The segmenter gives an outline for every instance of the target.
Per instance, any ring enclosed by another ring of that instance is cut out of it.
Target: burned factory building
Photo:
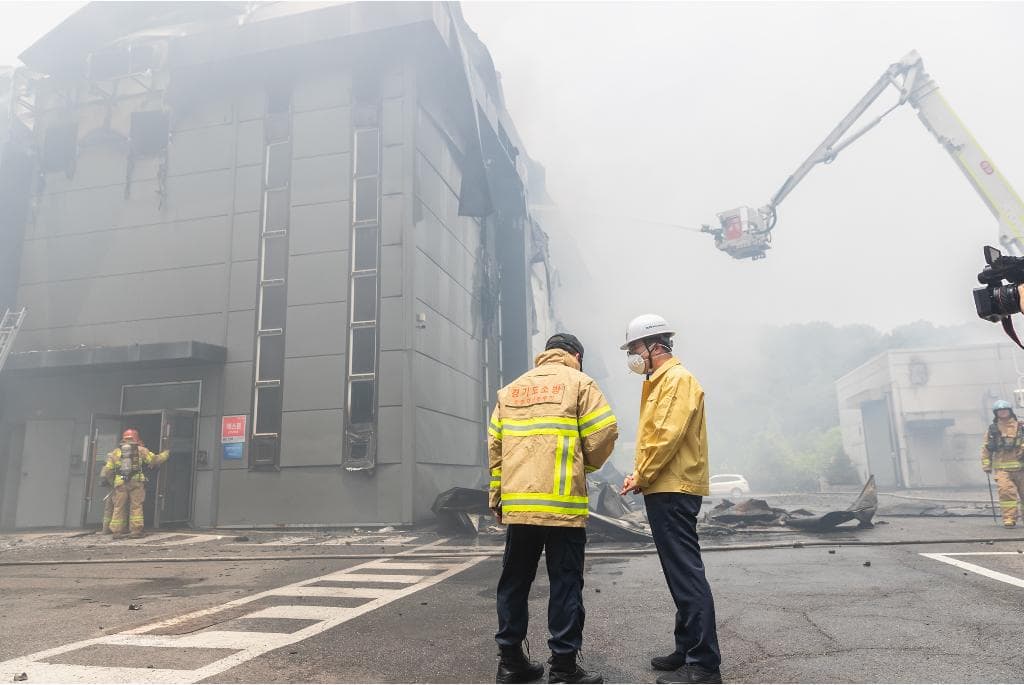
[[[556,325],[546,235],[529,210],[532,195],[545,196],[542,168],[528,156],[504,105],[500,80],[486,48],[466,23],[457,3],[153,3],[87,4],[22,54],[23,67],[0,72],[5,94],[0,199],[3,203],[0,307],[26,311],[0,382],[0,528],[96,526],[103,510],[99,468],[125,428],[136,428],[145,444],[172,454],[148,485],[147,524],[162,527],[409,524],[428,518],[435,496],[453,486],[475,487],[485,481],[485,424],[498,386],[527,369],[540,339]]]

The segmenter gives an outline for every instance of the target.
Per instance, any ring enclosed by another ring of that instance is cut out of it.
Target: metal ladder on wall
[[[0,321],[0,372],[2,370],[13,346],[17,334],[21,327],[25,317],[26,312],[26,308],[23,307],[19,310],[7,309]]]

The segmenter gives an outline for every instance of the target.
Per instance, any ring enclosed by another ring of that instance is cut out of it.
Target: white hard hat
[[[647,337],[663,335],[668,336],[675,336],[675,331],[663,317],[655,314],[645,314],[634,318],[628,325],[627,329],[626,342],[619,348],[626,351],[632,343]]]

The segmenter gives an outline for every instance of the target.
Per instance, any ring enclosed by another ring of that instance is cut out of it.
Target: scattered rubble
[[[818,516],[805,509],[789,511],[771,506],[763,499],[749,499],[737,504],[725,499],[705,515],[705,522],[736,528],[772,526],[783,526],[809,532],[827,532],[835,529],[845,523],[856,520],[859,528],[874,528],[872,520],[878,508],[878,498],[874,478],[871,476],[854,503],[844,510],[834,511]]]

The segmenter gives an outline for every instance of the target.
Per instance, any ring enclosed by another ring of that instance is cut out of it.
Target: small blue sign
[[[226,459],[238,460],[243,459],[244,443],[226,443],[222,445],[223,451],[223,458]]]

